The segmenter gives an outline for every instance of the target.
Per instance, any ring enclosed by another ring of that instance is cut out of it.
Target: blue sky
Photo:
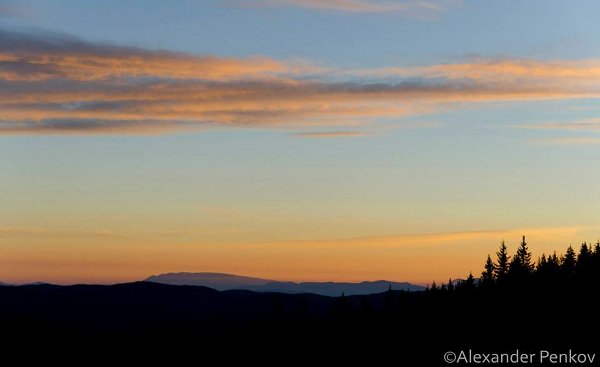
[[[505,1],[493,2],[461,1],[450,2],[436,20],[424,20],[390,14],[369,14],[320,11],[295,7],[274,7],[243,5],[252,1],[119,1],[85,2],[58,0],[54,1],[26,1],[18,2],[26,16],[3,22],[68,33],[92,40],[197,53],[233,56],[266,55],[277,58],[301,57],[344,66],[381,66],[449,62],[472,55],[504,55],[525,57],[578,59],[600,57],[600,48],[596,39],[600,29],[596,18],[600,5],[595,1]]]
[[[60,256],[40,259],[43,271],[35,275],[63,282],[88,279],[107,281],[113,258],[107,257],[98,269],[70,274],[57,270],[90,249],[121,245],[135,253],[143,242],[160,246],[196,246],[196,255],[210,248],[215,259],[228,258],[235,265],[215,260],[200,270],[174,254],[170,264],[130,265],[117,280],[140,275],[145,271],[230,270],[256,275],[298,279],[321,279],[326,276],[302,262],[292,269],[261,270],[251,256],[276,250],[241,250],[230,259],[220,244],[254,244],[436,233],[505,231],[517,241],[520,231],[553,230],[541,236],[550,244],[594,240],[598,234],[600,117],[597,103],[600,78],[600,3],[593,1],[430,1],[435,10],[414,9],[414,2],[354,0],[336,2],[290,1],[276,5],[270,1],[0,1],[0,92],[4,99],[0,124],[0,204],[0,251],[13,267],[54,249]],[[347,280],[352,253],[339,251],[340,264],[329,262],[327,276]],[[494,232],[494,237],[483,237],[477,255],[485,256],[503,233]],[[390,273],[383,275],[422,282],[431,272]],[[372,263],[354,278],[379,277]],[[32,276],[6,270],[0,278],[25,279]],[[457,256],[474,250],[455,243]],[[393,10],[399,3],[408,10],[379,12],[382,6]],[[310,254],[317,257],[334,250],[321,248]],[[78,246],[60,242],[66,237],[78,239]],[[467,261],[464,269],[443,269],[461,274],[470,269]]]

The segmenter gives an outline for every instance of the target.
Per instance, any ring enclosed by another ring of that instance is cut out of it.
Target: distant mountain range
[[[179,273],[169,273],[150,276],[145,281],[153,282],[157,283],[175,285],[191,285],[204,286],[219,290],[244,289],[247,287],[262,286],[274,281],[265,279],[221,273],[213,273],[207,272],[197,273],[181,272]]]
[[[21,283],[17,284],[0,282],[0,286],[18,286],[37,285],[46,285],[50,283],[37,281],[35,282],[25,283]]]
[[[361,295],[381,293],[390,289],[394,290],[423,291],[425,287],[405,282],[395,282],[383,280],[354,283],[340,282],[287,282],[220,273],[168,273],[151,276],[144,281],[164,284],[177,285],[188,285],[203,286],[219,290],[249,290],[257,292],[274,292],[296,294],[309,293],[327,296],[354,295]]]

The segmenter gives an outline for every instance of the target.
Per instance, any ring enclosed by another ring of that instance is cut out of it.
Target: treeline
[[[555,252],[549,255],[543,254],[534,263],[524,235],[522,241],[514,254],[510,256],[506,243],[502,241],[498,250],[495,255],[495,260],[488,254],[481,275],[477,278],[471,273],[463,280],[454,281],[451,279],[446,283],[438,285],[434,282],[426,288],[428,292],[480,289],[507,288],[520,288],[535,285],[539,286],[580,285],[598,281],[600,277],[600,241],[594,244],[582,243],[577,252],[572,246],[568,247],[563,255],[559,255]]]

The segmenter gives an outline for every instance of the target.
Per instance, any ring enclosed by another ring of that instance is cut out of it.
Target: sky
[[[479,274],[487,253],[493,255],[503,238],[513,251],[525,234],[535,257],[600,237],[600,150],[600,27],[597,1],[338,0],[74,1],[0,1],[0,282],[48,281],[61,284],[126,282],[165,272],[194,271],[224,272],[291,281],[355,281],[384,279],[420,283]]]

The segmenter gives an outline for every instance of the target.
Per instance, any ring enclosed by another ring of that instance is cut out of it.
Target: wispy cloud
[[[62,230],[51,230],[39,227],[0,227],[0,238],[7,238],[24,237],[33,238],[37,237],[52,238],[59,238],[63,239],[68,238],[99,238],[104,239],[108,238],[113,239],[130,239],[126,235],[107,230],[93,231],[78,231],[72,230],[68,231]]]
[[[516,59],[474,59],[467,62],[404,68],[400,67],[373,69],[346,69],[319,65],[297,60],[279,61],[267,57],[227,58],[92,43],[64,35],[20,33],[0,31],[0,134],[157,134],[211,128],[234,127],[305,128],[309,137],[313,131],[346,131],[340,127],[357,126],[381,118],[396,118],[434,112],[444,108],[462,106],[484,101],[521,101],[600,97],[600,60],[576,61],[539,61]]]
[[[600,144],[600,136],[589,136],[595,133],[600,133],[600,119],[585,119],[570,121],[549,122],[515,125],[513,127],[521,129],[543,130],[556,131],[572,132],[591,133],[587,136],[569,136],[549,137],[532,139],[531,142],[535,144],[550,145],[595,145]]]
[[[582,120],[571,121],[561,122],[551,122],[532,124],[518,125],[514,127],[521,128],[541,130],[552,130],[573,131],[600,132],[600,119],[584,119]]]
[[[23,235],[38,234],[42,234],[46,232],[47,231],[43,228],[36,228],[16,227],[0,227],[0,237],[5,236]]]
[[[536,139],[532,141],[534,143],[548,145],[596,145],[600,144],[600,137],[557,137],[555,138],[542,138]]]
[[[356,137],[367,136],[371,135],[370,133],[357,131],[320,131],[318,132],[305,132],[295,133],[294,135],[299,137],[310,138],[328,138],[349,137]]]
[[[352,13],[396,14],[401,16],[422,19],[435,19],[445,12],[449,6],[456,4],[459,0],[425,0],[421,1],[405,0],[298,0],[253,0],[242,3],[245,5],[255,5],[285,7],[289,6],[294,7],[310,9],[320,11]]]
[[[63,34],[49,33],[42,36],[29,33],[20,33],[3,30],[0,33],[0,78],[10,81],[40,81],[59,78],[77,81],[105,80],[109,78],[157,78],[180,79],[199,78],[205,80],[220,80],[247,77],[274,76],[283,72],[292,73],[295,69],[291,63],[284,64],[265,57],[252,57],[244,59],[227,58],[211,56],[197,56],[169,51],[157,50],[149,50],[141,48],[89,43]]]

